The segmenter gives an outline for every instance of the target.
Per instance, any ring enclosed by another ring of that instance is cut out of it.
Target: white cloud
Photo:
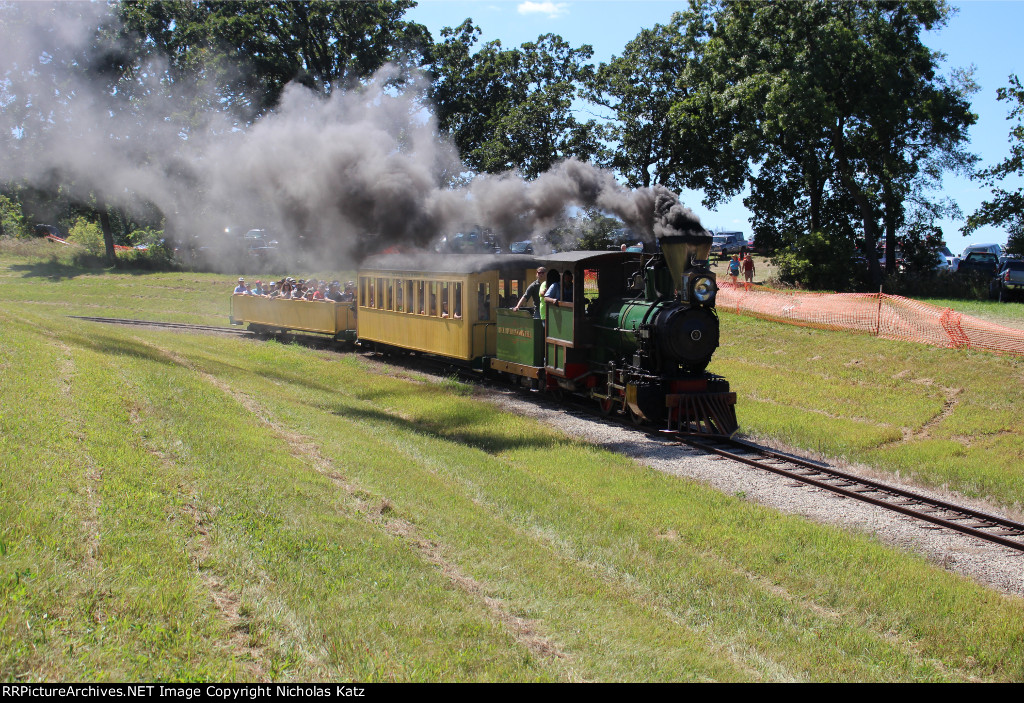
[[[568,13],[568,3],[557,3],[548,1],[544,2],[535,2],[528,0],[519,4],[517,8],[519,14],[544,14],[551,18],[556,18]]]

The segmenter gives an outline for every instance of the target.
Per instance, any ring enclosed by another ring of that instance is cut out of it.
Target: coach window
[[[485,321],[490,320],[490,309],[491,305],[490,296],[490,287],[489,283],[483,282],[478,284],[477,298],[478,318],[479,321]]]
[[[375,301],[377,309],[385,309],[386,303],[386,294],[385,279],[379,276],[376,280]]]
[[[371,308],[375,307],[375,293],[376,289],[374,280],[371,278],[367,279],[368,296],[365,301],[365,306]]]
[[[415,282],[416,298],[416,309],[421,316],[426,313],[425,306],[426,301],[425,294],[425,283],[421,280]]]
[[[449,283],[446,281],[439,284],[440,291],[439,296],[440,308],[439,313],[441,317],[445,318],[450,317],[449,298]]]
[[[454,306],[454,318],[461,318],[463,314],[463,300],[462,296],[463,290],[462,282],[457,282],[453,284]]]
[[[404,286],[405,284],[403,279],[396,279],[395,284],[395,312],[404,312]]]
[[[599,296],[600,285],[599,270],[593,269],[591,270],[584,270],[583,283],[584,298],[588,303],[596,300]]]

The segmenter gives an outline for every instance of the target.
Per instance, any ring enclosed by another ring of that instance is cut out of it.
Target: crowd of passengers
[[[315,279],[301,279],[297,281],[290,277],[283,278],[279,281],[271,281],[265,285],[261,280],[257,280],[250,286],[245,282],[244,277],[239,277],[238,284],[234,290],[234,294],[251,295],[272,298],[315,301],[351,302],[355,300],[355,283],[351,281],[347,282],[343,290],[339,281],[326,282]]]

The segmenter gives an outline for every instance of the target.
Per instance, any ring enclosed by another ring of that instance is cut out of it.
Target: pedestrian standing
[[[745,291],[749,291],[752,284],[753,284],[753,280],[755,269],[754,263],[749,253],[748,253],[743,261],[743,269],[745,281],[744,286]]]

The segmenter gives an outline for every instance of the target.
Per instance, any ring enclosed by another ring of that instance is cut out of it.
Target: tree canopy
[[[1018,255],[1024,255],[1024,188],[1019,187],[1011,191],[994,186],[1007,178],[1024,176],[1024,88],[1016,75],[1010,75],[1008,87],[999,88],[998,99],[1010,103],[1008,119],[1016,121],[1010,132],[1010,155],[998,164],[979,171],[976,177],[994,188],[992,199],[983,203],[978,210],[969,217],[964,232],[968,233],[984,225],[1006,226],[1009,234],[1008,251]]]
[[[895,233],[905,223],[907,197],[929,160],[939,160],[948,167],[967,168],[972,158],[963,151],[967,129],[975,120],[966,98],[967,84],[954,84],[938,74],[938,56],[922,43],[922,32],[943,25],[949,12],[942,3],[929,1],[858,3],[805,0],[784,3],[694,2],[689,13],[691,27],[697,25],[700,72],[676,71],[695,80],[684,99],[675,101],[669,111],[677,139],[685,143],[695,125],[704,132],[703,119],[719,135],[704,167],[710,179],[721,172],[725,188],[702,184],[711,201],[738,193],[744,182],[752,191],[745,203],[753,210],[758,241],[779,247],[815,231],[830,229],[830,241],[843,232],[862,234],[866,249],[873,252],[884,236],[890,252],[895,247]],[[870,256],[876,281],[881,277],[875,259]]]
[[[474,51],[482,31],[467,19],[461,26],[442,30],[442,40],[434,47],[432,69],[434,77],[430,94],[441,129],[451,136],[467,166],[479,172],[495,173],[516,169],[529,178],[535,177],[560,160],[573,156],[586,160],[595,157],[601,150],[596,120],[581,122],[574,114],[573,103],[593,74],[593,67],[586,63],[594,53],[588,44],[575,49],[557,35],[547,34],[513,49],[504,49],[499,41],[491,41]]]

